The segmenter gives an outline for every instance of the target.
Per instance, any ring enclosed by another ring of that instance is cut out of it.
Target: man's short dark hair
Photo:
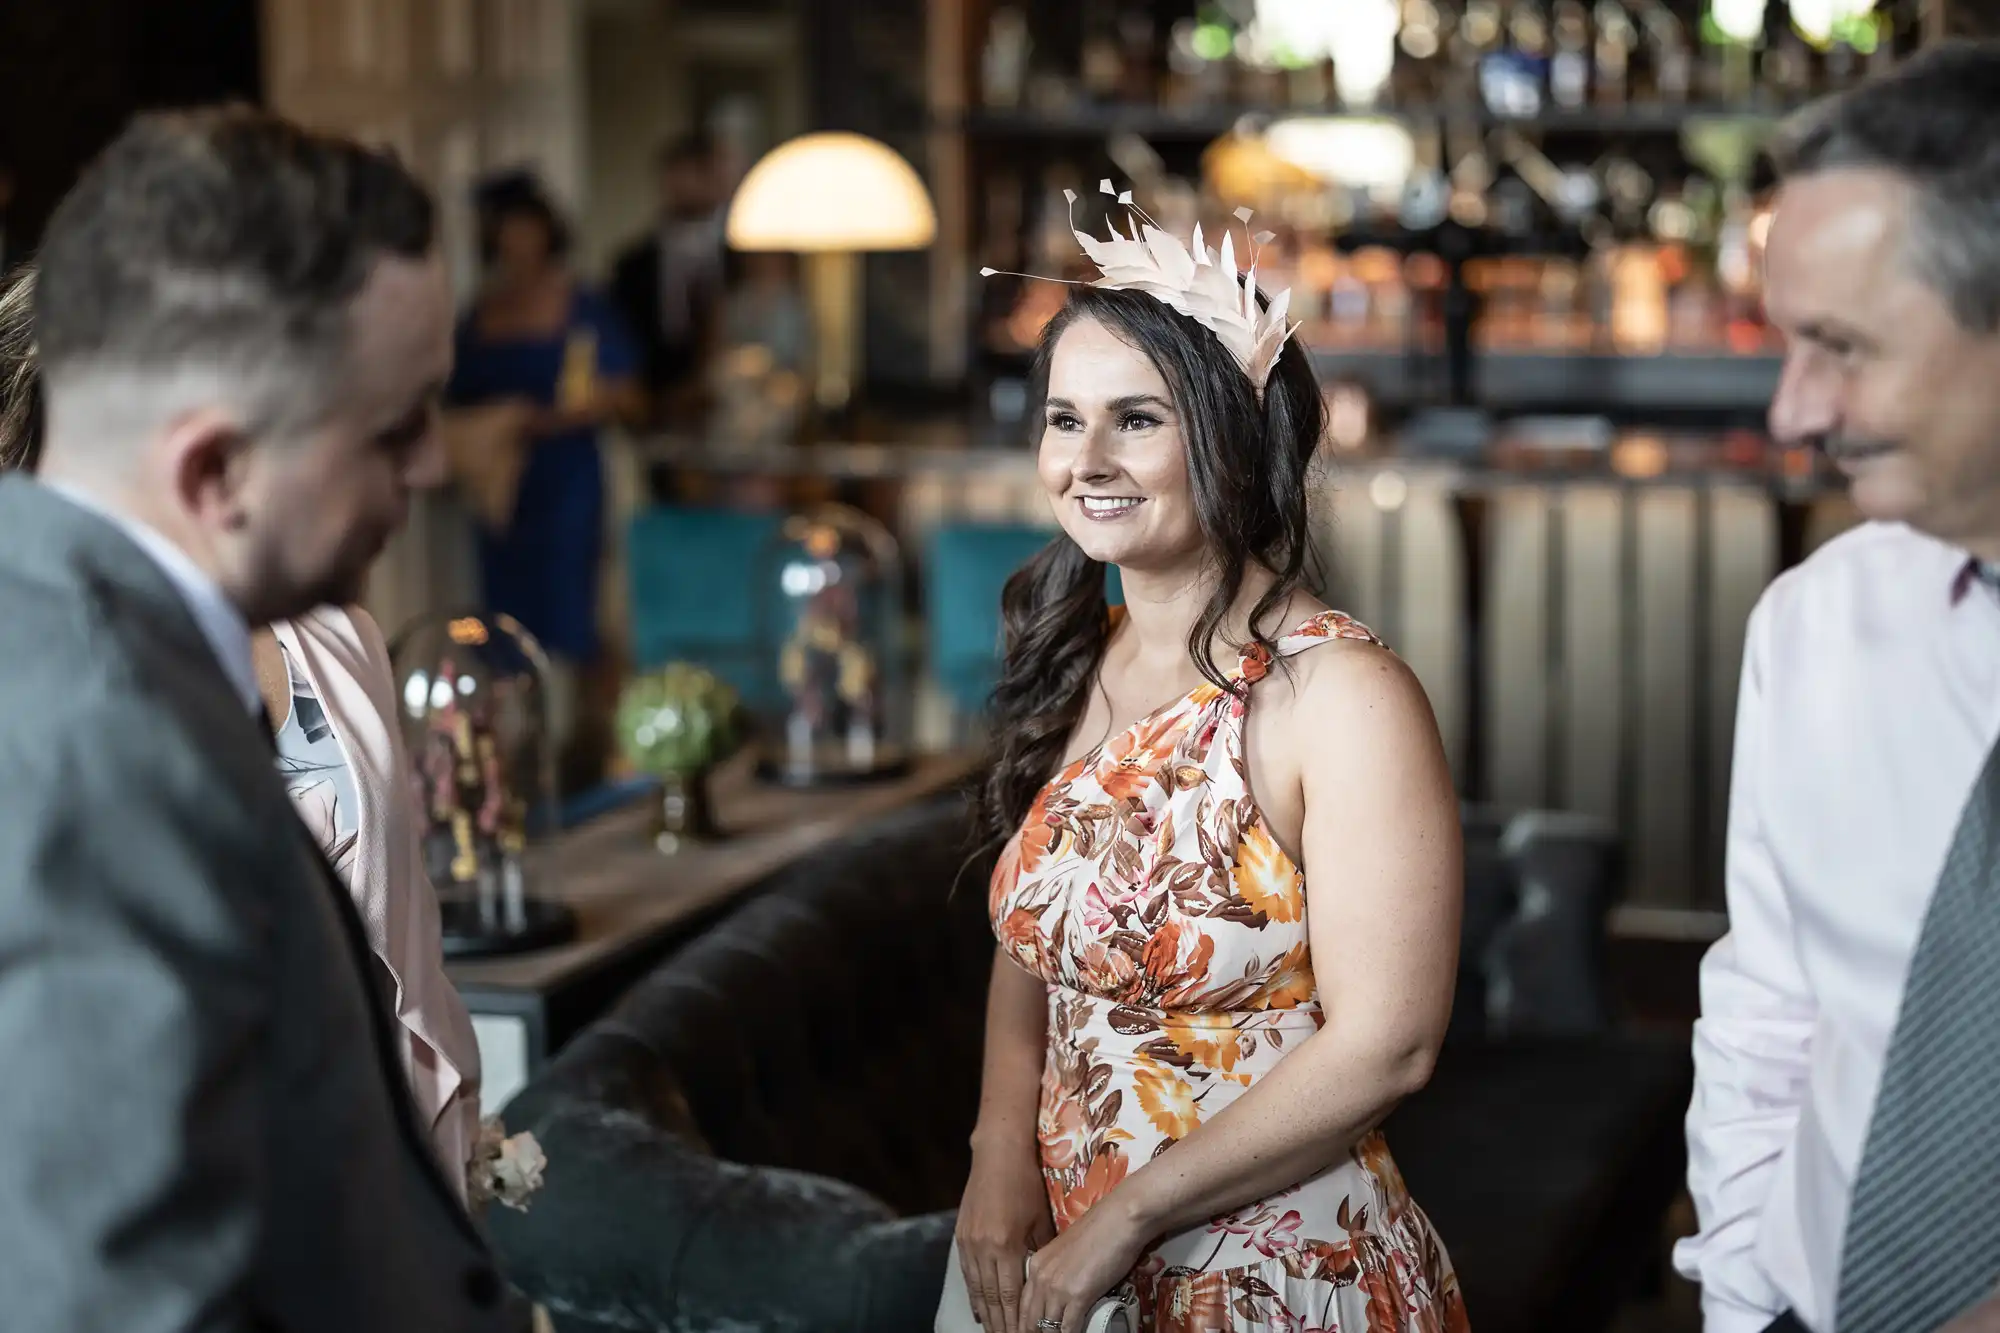
[[[348,310],[380,257],[423,259],[434,246],[434,208],[426,189],[391,155],[244,106],[140,116],[89,166],[49,221],[40,251],[34,316],[42,368],[53,386],[69,372],[95,365],[157,373],[191,365],[245,373],[304,369],[323,387],[335,383],[346,346]]]
[[[1805,108],[1780,130],[1769,151],[1782,178],[1840,169],[1878,169],[1904,176],[1917,188],[1916,209],[1908,241],[1915,270],[1944,297],[1961,326],[1979,333],[2000,332],[2000,41],[1952,41],[1921,52],[1885,76]]]

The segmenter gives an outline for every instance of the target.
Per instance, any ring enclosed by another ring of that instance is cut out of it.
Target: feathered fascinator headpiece
[[[1248,238],[1248,268],[1238,273],[1233,235],[1225,230],[1218,253],[1205,246],[1200,225],[1195,225],[1190,246],[1161,228],[1133,201],[1130,191],[1116,192],[1108,179],[1100,181],[1100,190],[1127,209],[1129,236],[1119,234],[1114,220],[1108,223],[1109,238],[1097,239],[1074,227],[1076,191],[1064,190],[1071,210],[1072,231],[1088,257],[1099,267],[1100,277],[1086,284],[1105,289],[1143,291],[1211,330],[1245,371],[1260,397],[1284,344],[1296,327],[1288,324],[1289,289],[1273,296],[1265,307],[1259,304],[1256,277],[1257,249],[1274,237],[1265,231]],[[1249,208],[1238,208],[1233,215],[1246,225],[1253,215]],[[1000,271],[982,267],[981,276],[992,276]],[[1041,275],[1013,274],[1033,279]]]

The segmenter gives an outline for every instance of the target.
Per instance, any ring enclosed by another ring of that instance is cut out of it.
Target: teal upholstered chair
[[[1057,535],[1053,528],[1017,523],[954,523],[939,528],[932,537],[926,571],[926,616],[931,671],[959,717],[970,718],[982,712],[996,680],[1000,661],[1000,601],[1006,580]],[[1115,603],[1121,600],[1116,569],[1108,570],[1107,595]]]
[[[634,667],[642,670],[677,660],[704,666],[729,682],[753,705],[774,688],[773,670],[759,639],[759,601],[776,595],[764,586],[764,553],[784,522],[784,515],[665,505],[647,509],[634,516],[628,531],[628,574]]]

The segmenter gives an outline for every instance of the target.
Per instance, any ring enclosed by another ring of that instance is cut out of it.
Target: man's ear
[[[211,531],[233,531],[243,526],[247,513],[243,494],[248,479],[251,439],[239,415],[219,406],[196,408],[175,419],[168,431],[169,474],[177,507],[200,526]]]

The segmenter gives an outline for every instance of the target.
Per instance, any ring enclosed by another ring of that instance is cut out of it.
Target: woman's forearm
[[[1047,988],[996,949],[989,990],[980,1106],[973,1141],[975,1150],[990,1146],[1012,1148],[1035,1143],[1041,1077],[1046,1056]]]
[[[615,425],[631,426],[642,421],[646,410],[645,393],[634,381],[611,380],[600,383],[592,397],[585,403],[543,409],[536,417],[533,428],[537,435],[558,434]]]
[[[1415,1041],[1400,1049],[1357,1048],[1331,1027],[1315,1035],[1221,1112],[1132,1174],[1105,1201],[1125,1211],[1135,1228],[1148,1237],[1175,1233],[1297,1185],[1339,1161],[1402,1100],[1427,1081],[1435,1048]]]

